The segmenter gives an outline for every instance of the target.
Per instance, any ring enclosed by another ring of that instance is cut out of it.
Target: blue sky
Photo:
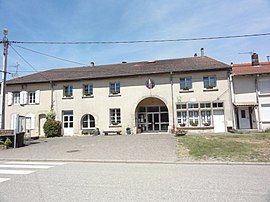
[[[110,41],[135,40],[168,39],[212,36],[245,34],[265,32],[270,32],[270,0],[206,0],[202,1],[194,0],[138,0],[134,1],[114,0],[68,0],[0,0],[0,28],[8,27],[9,31],[9,40],[26,41]],[[233,62],[237,63],[250,61],[250,55],[238,53],[254,51],[258,53],[261,61],[266,59],[266,55],[270,55],[270,36],[266,37],[225,40],[146,44],[116,45],[56,45],[52,46],[44,45],[22,45],[25,47],[56,56],[88,64],[93,61],[97,64],[103,64],[118,63],[124,60],[129,62],[136,61],[186,57],[193,56],[195,52],[199,53],[200,48],[204,47],[207,55],[227,63]],[[16,48],[36,69],[41,70],[53,68],[77,66],[76,65],[42,56]],[[19,58],[9,49],[9,71],[14,71],[13,64],[20,63],[19,71],[20,75],[27,74],[25,71],[33,70]]]

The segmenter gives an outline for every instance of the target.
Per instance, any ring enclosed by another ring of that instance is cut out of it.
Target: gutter
[[[172,131],[175,131],[175,117],[174,102],[173,87],[173,72],[170,72],[170,77],[171,91],[171,97],[172,111],[173,124],[172,125],[173,129],[172,127]]]
[[[259,74],[257,74],[255,78],[255,85],[256,97],[256,101],[258,105],[258,120],[259,124],[258,127],[259,125],[259,130],[262,130],[262,125],[260,113],[260,106],[259,99],[258,86],[258,82]]]
[[[235,96],[234,92],[233,79],[233,75],[228,72],[229,76],[229,80],[228,78],[230,89],[230,96],[231,104],[230,102],[231,106],[232,120],[232,125],[233,129],[236,129],[235,118],[235,111],[233,103],[235,103]]]

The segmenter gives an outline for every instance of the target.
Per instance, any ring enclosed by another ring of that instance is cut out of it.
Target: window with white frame
[[[182,126],[186,126],[187,122],[187,111],[178,111],[177,114],[177,120],[179,125]]]
[[[73,86],[71,85],[66,85],[68,86],[64,86],[64,97],[73,97]]]
[[[14,92],[13,95],[13,101],[14,105],[16,105],[20,104],[20,93],[18,92]]]
[[[212,118],[211,113],[212,115],[211,108],[211,103],[200,103],[201,123],[204,126],[208,126],[212,125]]]
[[[115,83],[110,83],[110,94],[120,94],[120,82],[113,82]]]
[[[197,126],[203,127],[212,126],[213,124],[212,119],[213,121],[213,110],[219,109],[223,109],[223,102],[204,102],[198,103],[190,102],[188,103],[177,103],[176,106],[177,114],[177,118],[178,124],[182,127],[187,127],[185,126],[192,127],[199,127]]]
[[[91,84],[86,84],[84,85],[83,86],[83,96],[92,96],[93,94],[93,85]]]
[[[216,76],[207,76],[203,77],[204,88],[207,89],[212,89],[216,87],[217,85]]]
[[[34,92],[29,92],[28,95],[29,99],[28,97],[29,103],[30,104],[35,104],[36,102],[36,93]]]
[[[188,90],[192,89],[192,78],[191,77],[187,77],[185,78],[180,78],[180,90]]]
[[[120,109],[118,108],[114,108],[116,109],[110,109],[110,124],[113,125],[117,125],[121,123],[121,118]]]
[[[195,127],[199,125],[199,111],[197,110],[189,110],[188,112],[188,116],[189,124],[190,126]]]
[[[94,128],[95,126],[95,120],[93,116],[89,114],[87,114],[83,116],[82,119],[82,129],[87,129]]]

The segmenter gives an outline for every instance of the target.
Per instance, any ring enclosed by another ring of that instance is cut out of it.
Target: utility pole
[[[8,34],[8,30],[9,29],[5,28],[3,30],[4,37],[3,38],[2,44],[3,42],[3,63],[2,80],[1,86],[2,104],[2,109],[1,120],[1,129],[5,129],[5,98],[6,80],[7,68],[7,64],[8,46],[9,44],[7,36]]]

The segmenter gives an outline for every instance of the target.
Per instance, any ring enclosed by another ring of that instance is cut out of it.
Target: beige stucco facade
[[[223,70],[213,71],[192,72],[183,74],[181,73],[171,73],[155,74],[144,76],[116,77],[112,78],[58,82],[53,82],[53,90],[50,83],[36,83],[9,85],[7,87],[7,92],[19,92],[24,91],[28,92],[40,90],[39,100],[39,104],[7,104],[6,109],[6,128],[10,128],[13,114],[25,115],[30,114],[34,115],[32,132],[32,136],[43,136],[42,127],[45,120],[45,116],[51,108],[51,103],[56,114],[56,119],[63,122],[63,111],[73,111],[73,135],[78,135],[82,134],[82,117],[86,114],[91,114],[95,120],[95,127],[100,129],[100,131],[115,130],[121,130],[123,134],[129,126],[134,134],[138,132],[138,122],[137,118],[138,106],[151,106],[153,105],[166,106],[168,110],[169,120],[168,132],[174,127],[179,127],[177,120],[177,110],[176,104],[189,102],[193,103],[208,102],[223,102],[222,109],[224,113],[224,130],[226,131],[228,127],[233,127],[232,109],[230,87],[228,76],[228,71]],[[209,90],[204,89],[203,82],[203,76],[216,76],[217,80],[217,87],[213,89]],[[110,125],[110,109],[120,108],[121,112],[121,123],[117,125]],[[180,91],[179,79],[183,77],[192,77],[192,84],[193,88],[187,92]],[[120,82],[121,86],[120,94],[114,95],[110,95],[109,86],[110,82]],[[83,97],[83,85],[89,83],[93,85],[93,97]],[[73,85],[73,96],[70,98],[63,98],[63,85]],[[194,131],[207,131],[214,132],[214,125],[207,127],[188,127]],[[145,84],[150,78],[155,84],[154,89],[148,89]]]
[[[235,105],[235,121],[238,129],[248,129],[265,130],[270,128],[270,74],[254,74],[252,75],[234,75],[232,81],[233,81],[232,85],[233,89],[232,101]],[[244,124],[245,118],[249,120],[250,124]],[[246,117],[245,116],[245,110],[248,110]],[[258,68],[257,66],[253,68]]]

